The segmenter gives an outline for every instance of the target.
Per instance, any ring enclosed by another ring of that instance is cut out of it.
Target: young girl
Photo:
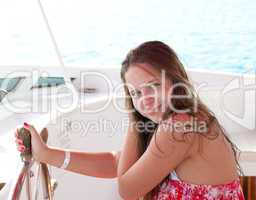
[[[173,50],[164,43],[157,41],[150,41],[142,44],[130,51],[122,64],[121,75],[126,96],[126,106],[129,113],[130,123],[122,151],[113,153],[109,152],[98,153],[78,152],[50,147],[43,143],[34,127],[24,122],[24,127],[31,132],[33,157],[38,161],[90,176],[106,178],[117,178],[119,191],[122,198],[132,200],[140,198],[158,200],[193,200],[197,199],[204,200],[245,200],[240,184],[239,177],[242,173],[237,160],[237,149],[227,136],[224,130],[214,115],[199,98],[190,82],[182,64]],[[19,151],[24,151],[24,147],[16,132],[16,141]]]

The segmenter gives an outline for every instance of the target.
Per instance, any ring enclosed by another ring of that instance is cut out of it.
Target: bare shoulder
[[[184,113],[179,113],[181,114],[176,114],[167,119],[168,120],[163,121],[162,125],[160,127],[161,131],[168,131],[168,129],[165,127],[169,127],[169,131],[173,137],[174,140],[182,141],[188,144],[191,144],[196,138],[196,130],[193,129],[194,117],[188,114]]]
[[[157,131],[153,137],[150,145],[154,147],[152,147],[155,153],[161,156],[171,156],[171,157],[175,156],[175,154],[186,159],[190,154],[190,149],[194,143],[194,142],[196,138],[196,133],[192,132],[188,132],[184,131],[183,126],[182,124],[190,120],[191,120],[190,116],[182,114],[178,114],[173,118],[168,118],[170,119],[164,121],[159,124]]]

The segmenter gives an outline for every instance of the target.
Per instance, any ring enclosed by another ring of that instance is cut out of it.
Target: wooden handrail
[[[256,200],[256,176],[240,176],[240,181],[243,191],[245,198],[245,200]]]

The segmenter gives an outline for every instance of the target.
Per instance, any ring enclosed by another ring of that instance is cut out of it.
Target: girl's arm
[[[139,158],[139,152],[137,147],[138,137],[135,129],[131,126],[129,126],[124,145],[122,149],[122,154],[121,152],[120,159],[118,165],[117,176],[120,176],[124,174]]]
[[[126,199],[137,199],[144,196],[161,182],[171,171],[177,167],[180,163],[189,158],[189,150],[195,139],[195,133],[186,133],[186,138],[183,131],[178,131],[178,132],[167,129],[164,124],[158,127],[157,132],[153,135],[149,145],[145,152],[141,156],[138,160],[129,167],[123,169],[122,173],[118,173],[118,177],[117,177],[120,196]],[[127,138],[127,144],[123,150],[121,155],[120,162],[124,159],[122,156],[126,150],[130,148],[130,151],[132,151],[131,140]],[[121,168],[121,162],[118,167]]]
[[[66,169],[67,170],[89,176],[104,178],[113,178],[117,177],[117,168],[120,155],[120,151],[116,152],[98,152],[94,153],[75,151],[70,151],[70,162]],[[47,147],[40,161],[56,167],[60,167],[62,165],[65,155],[65,154],[64,150],[59,148]]]
[[[120,156],[120,152],[102,152],[94,153],[75,151],[71,151],[70,162],[66,169],[71,171],[90,176],[98,177],[103,178],[112,178],[117,177],[117,168]],[[36,161],[46,163],[56,167],[60,167],[64,160],[65,154],[65,150],[63,149],[51,147],[45,144],[35,128],[27,123],[23,126],[30,131],[31,135],[32,153],[33,157]],[[19,134],[17,129],[15,135],[16,139],[16,143],[19,151],[23,152],[25,148],[23,141],[19,139]],[[45,128],[44,131],[48,131]]]

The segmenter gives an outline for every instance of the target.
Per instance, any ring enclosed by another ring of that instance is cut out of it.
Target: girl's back
[[[228,200],[233,199],[240,200],[244,200],[244,198],[238,175],[235,158],[231,145],[224,136],[220,129],[214,127],[211,131],[219,131],[215,139],[211,139],[198,135],[195,139],[190,152],[189,151],[190,156],[185,160],[173,171],[178,178],[172,179],[172,176],[168,179],[164,181],[162,185],[153,191],[153,200],[161,199],[162,200],[177,200],[186,199],[190,200],[199,199],[210,199],[215,200],[219,199]],[[211,132],[207,133],[211,135]]]

